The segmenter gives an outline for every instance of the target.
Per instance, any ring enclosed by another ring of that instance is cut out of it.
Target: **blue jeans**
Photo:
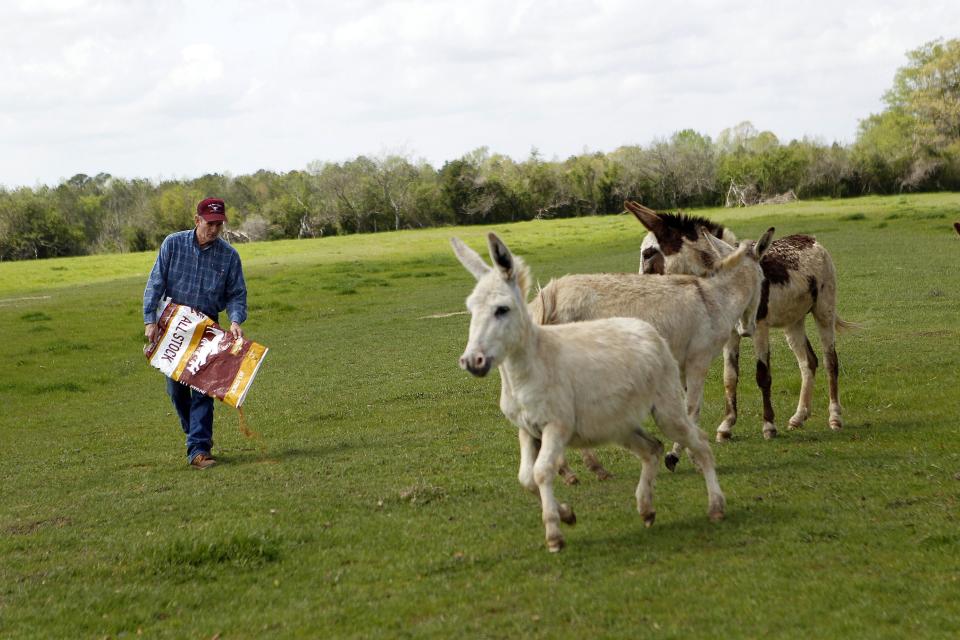
[[[213,427],[214,399],[192,389],[188,386],[167,378],[167,391],[179,416],[182,428],[186,436],[187,457],[189,462],[198,454],[203,453],[209,455],[212,447]]]

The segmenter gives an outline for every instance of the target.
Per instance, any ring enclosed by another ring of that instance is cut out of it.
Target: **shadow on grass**
[[[775,457],[778,452],[772,452],[768,458],[766,454],[756,457],[751,461],[725,462],[717,465],[717,472],[722,483],[723,477],[743,474],[754,475],[768,472],[788,469],[793,470],[808,469],[814,467],[820,467],[824,465],[813,459],[798,459],[794,456],[784,456],[779,461]],[[682,473],[688,471],[699,474],[691,461],[682,469],[678,466],[676,473]]]
[[[669,506],[664,506],[655,524],[648,529],[644,527],[638,514],[635,526],[619,530],[611,530],[599,535],[577,536],[575,541],[568,540],[571,544],[582,548],[592,556],[618,556],[631,549],[640,548],[646,553],[658,552],[667,553],[686,553],[692,545],[723,549],[733,549],[763,542],[754,536],[759,523],[776,523],[780,526],[803,519],[799,510],[769,503],[752,502],[741,506],[735,502],[728,505],[726,518],[718,523],[709,522],[706,514],[672,519],[668,514]]]

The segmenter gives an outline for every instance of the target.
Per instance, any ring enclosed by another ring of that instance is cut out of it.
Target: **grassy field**
[[[201,473],[186,466],[181,432],[159,375],[142,358],[141,294],[154,253],[0,264],[0,637],[355,637],[954,638],[960,633],[960,243],[950,224],[960,218],[960,194],[935,194],[704,211],[749,239],[773,224],[778,234],[812,232],[833,254],[839,274],[840,314],[863,328],[838,340],[845,430],[828,430],[825,374],[818,372],[813,415],[802,432],[785,430],[799,391],[799,373],[780,331],[772,337],[774,398],[781,438],[763,441],[750,341],[744,342],[741,414],[733,442],[713,447],[729,508],[726,522],[709,524],[702,480],[688,461],[658,479],[656,526],[644,530],[633,497],[640,466],[628,453],[610,447],[599,452],[616,477],[601,484],[575,464],[583,483],[556,489],[580,517],[561,555],[546,552],[538,502],[517,484],[517,434],[498,411],[499,375],[475,380],[456,366],[467,337],[468,316],[424,317],[461,310],[474,280],[455,260],[446,239],[454,233],[479,250],[488,227],[444,229],[240,246],[249,288],[248,336],[272,348],[244,408],[258,439],[241,436],[234,410],[218,405],[215,452],[223,464]],[[630,215],[496,225],[513,252],[525,257],[540,283],[563,273],[637,270],[642,228]],[[706,387],[703,426],[712,437],[724,404],[717,360]]]

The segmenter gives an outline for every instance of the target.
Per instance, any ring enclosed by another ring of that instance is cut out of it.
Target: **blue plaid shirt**
[[[167,235],[160,248],[159,254],[151,272],[143,295],[143,315],[145,324],[156,322],[158,315],[157,305],[164,297],[170,297],[174,302],[195,308],[217,321],[219,311],[226,309],[230,320],[239,324],[244,322],[247,316],[247,292],[240,259],[236,250],[220,237],[207,247],[201,248],[196,238],[194,229]]]

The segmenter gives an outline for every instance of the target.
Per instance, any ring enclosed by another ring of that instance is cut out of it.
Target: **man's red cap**
[[[198,203],[197,208],[197,215],[201,216],[206,222],[226,221],[225,208],[225,204],[222,199],[214,198],[206,198]]]

